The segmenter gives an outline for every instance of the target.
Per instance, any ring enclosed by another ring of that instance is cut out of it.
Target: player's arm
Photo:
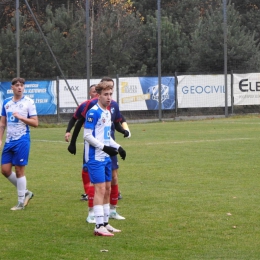
[[[110,139],[110,146],[116,148],[120,156],[124,161],[126,157],[126,151],[117,143],[111,138]]]
[[[111,146],[107,146],[105,145],[94,137],[92,134],[93,130],[88,128],[84,128],[84,140],[86,140],[90,145],[103,151],[109,155],[110,156],[114,156],[118,154],[117,148],[118,150],[119,146],[119,145],[115,148]]]
[[[82,115],[77,121],[75,125],[73,133],[71,139],[69,147],[68,145],[68,150],[70,153],[75,155],[76,153],[76,141],[79,133],[85,121],[85,119]]]
[[[24,117],[19,114],[19,112],[15,112],[14,111],[13,116],[27,125],[34,127],[37,127],[38,125],[38,116],[32,116],[29,118]]]
[[[65,132],[65,137],[66,143],[67,141],[68,143],[71,136],[70,130],[71,132],[71,130],[74,126],[77,120],[74,116],[73,116],[70,120],[67,126],[66,133]]]
[[[122,118],[120,122],[124,130],[126,130],[130,133],[130,129],[129,128],[127,123],[126,120],[122,114],[121,113],[121,118]],[[129,138],[131,135],[132,134],[130,134]]]
[[[131,137],[131,133],[127,123],[126,122],[126,121],[123,115],[121,113],[121,118],[119,122],[114,122],[115,128],[117,131],[125,135],[124,136],[124,137],[129,138]]]
[[[5,116],[1,116],[0,123],[0,148],[2,144],[2,140],[6,127],[6,118]]]

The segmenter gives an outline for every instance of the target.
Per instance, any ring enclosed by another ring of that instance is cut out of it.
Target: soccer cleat
[[[94,235],[97,236],[113,236],[115,235],[111,233],[103,226],[102,226],[98,228],[95,227],[94,231]]]
[[[109,224],[108,223],[105,227],[108,231],[114,233],[118,233],[122,231],[113,227]]]
[[[109,218],[119,220],[124,220],[125,218],[117,213],[116,211],[110,211],[110,213]]]
[[[119,190],[118,196],[118,200],[122,199],[123,198],[121,192]]]
[[[24,208],[24,204],[20,202],[17,202],[19,203],[15,206],[11,208],[12,211],[21,210],[25,209]]]
[[[25,194],[24,205],[24,207],[28,205],[31,198],[32,199],[34,195],[32,192],[28,190]]]
[[[88,201],[88,194],[82,194],[81,196],[81,200],[84,201]]]
[[[87,218],[86,217],[86,222],[90,223],[94,223],[95,224],[96,223],[95,218],[95,217],[89,214]]]

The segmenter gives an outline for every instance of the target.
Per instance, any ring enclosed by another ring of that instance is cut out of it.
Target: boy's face
[[[93,87],[91,87],[89,91],[89,96],[90,94],[91,99],[96,97],[97,93],[94,85]]]
[[[98,96],[98,100],[99,100],[98,102],[100,106],[104,109],[110,105],[112,99],[112,95],[113,93],[112,89],[107,89],[109,90],[102,90],[101,94],[99,95]]]
[[[18,81],[13,85],[11,86],[11,90],[12,89],[15,96],[22,96],[24,91],[24,83],[22,83]]]

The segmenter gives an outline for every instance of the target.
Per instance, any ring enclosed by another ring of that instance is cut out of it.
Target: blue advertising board
[[[145,100],[146,101],[147,109],[150,110],[158,110],[159,108],[159,92],[158,81],[158,77],[140,77],[139,79],[143,93],[144,94],[150,94],[150,98]],[[161,108],[165,110],[170,109],[174,109],[175,107],[175,78],[173,77],[161,77]]]
[[[34,100],[36,107],[38,115],[53,115],[57,113],[57,108],[56,93],[54,85],[54,81],[26,81],[25,86],[24,94]],[[7,98],[13,95],[13,92],[11,88],[11,83],[9,82],[0,82],[1,102],[6,98]]]

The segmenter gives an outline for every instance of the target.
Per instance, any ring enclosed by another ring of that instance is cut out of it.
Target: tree
[[[206,13],[206,17],[199,23],[197,28],[192,35],[192,42],[191,71],[216,72],[223,72],[224,60],[224,48],[223,41],[224,43],[223,32],[223,12],[222,8],[219,8],[214,11],[211,9]],[[227,44],[228,48],[228,70],[240,70],[245,68],[249,70],[256,69],[257,64],[254,64],[250,62],[259,50],[254,37],[254,34],[246,31],[245,27],[241,26],[241,19],[238,12],[235,10],[234,5],[228,5],[228,9],[227,14],[228,18],[228,40]]]
[[[137,60],[140,48],[139,44],[141,23],[140,19],[123,7],[124,5],[117,4],[115,5],[109,5],[104,8],[100,9],[95,18],[93,27],[94,33],[92,58],[93,62],[93,75],[104,75],[127,74],[136,73],[137,69],[136,59]]]
[[[162,59],[161,68],[163,74],[173,74],[177,70],[186,70],[188,65],[189,49],[189,44],[188,37],[182,32],[182,28],[180,26],[177,22],[173,23],[170,18],[166,17],[162,17],[161,22],[161,53]],[[142,44],[143,48],[142,61],[145,65],[147,69],[147,74],[157,74],[158,70],[158,39],[157,18],[151,16],[147,16],[146,23],[143,27],[143,33]]]

